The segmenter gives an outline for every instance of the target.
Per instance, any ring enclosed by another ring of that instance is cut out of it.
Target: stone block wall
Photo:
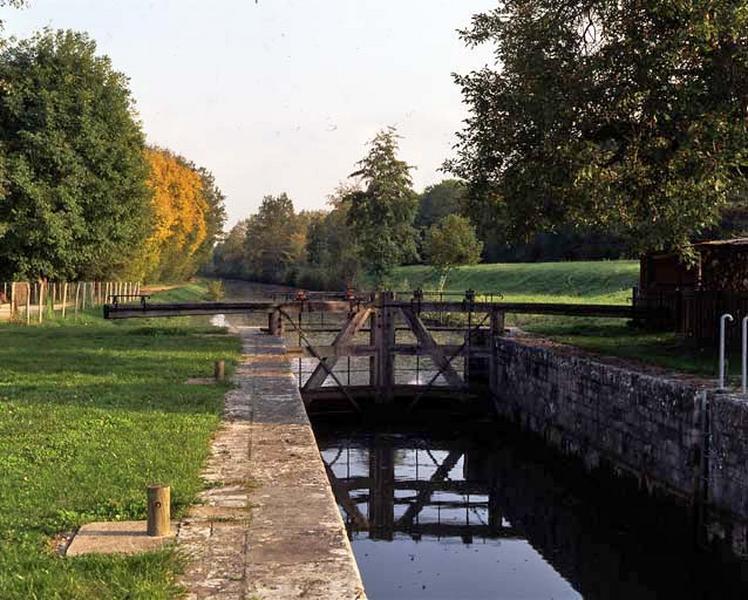
[[[602,459],[637,476],[648,489],[661,489],[688,502],[706,495],[709,505],[748,519],[748,403],[733,395],[715,394],[694,382],[650,374],[510,338],[496,340],[495,361],[491,384],[499,413],[538,434],[567,454],[576,454],[590,467],[595,467]],[[711,431],[707,445],[703,444],[707,425]],[[702,416],[708,405],[709,423]]]
[[[710,399],[709,419],[710,423],[709,450],[707,454],[709,478],[708,501],[715,507],[748,518],[748,402],[745,397],[729,394],[715,394]]]

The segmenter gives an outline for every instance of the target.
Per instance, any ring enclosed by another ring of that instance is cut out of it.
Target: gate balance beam
[[[208,302],[186,303],[159,303],[105,304],[104,309],[104,319],[113,319],[190,316],[224,314],[244,314],[252,312],[262,312],[266,313],[279,309],[291,314],[303,312],[314,312],[347,313],[351,311],[351,303],[342,301],[321,301],[304,301],[281,304],[269,301],[239,302]]]

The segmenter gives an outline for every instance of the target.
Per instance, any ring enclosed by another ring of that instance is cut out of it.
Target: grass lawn
[[[210,438],[218,423],[225,385],[185,385],[186,378],[211,376],[213,360],[237,358],[240,343],[229,335],[210,335],[206,320],[164,320],[105,322],[91,311],[76,322],[53,322],[37,327],[0,325],[0,590],[2,599],[113,598],[169,598],[175,595],[174,574],[179,567],[175,552],[168,550],[135,557],[85,557],[68,559],[57,556],[50,541],[55,535],[94,520],[143,519],[146,513],[145,486],[154,482],[170,483],[177,517],[203,487],[198,473],[208,451]],[[159,298],[192,301],[203,296],[204,288],[196,284],[168,291]]]
[[[512,263],[484,264],[459,268],[452,272],[447,281],[446,290],[461,293],[470,288],[483,293],[500,292],[505,301],[592,303],[613,304],[627,304],[631,302],[632,289],[639,281],[639,261],[620,260],[541,263]],[[595,353],[642,361],[649,364],[701,376],[711,377],[716,375],[717,367],[716,353],[712,349],[702,350],[684,346],[673,333],[654,333],[633,329],[620,319],[591,319],[587,318],[520,315],[507,315],[507,325],[519,327],[526,331],[576,346]],[[394,289],[406,290],[417,287],[429,290],[436,289],[438,278],[429,266],[409,266],[396,269],[393,284]],[[739,360],[735,359],[729,366],[733,375],[739,371]]]
[[[507,263],[485,264],[458,268],[451,272],[447,280],[446,290],[460,292],[470,289],[485,293],[498,292],[508,301],[561,302],[576,302],[622,304],[630,302],[633,286],[638,284],[639,270],[639,261],[594,261],[535,263]],[[438,278],[430,267],[418,265],[398,268],[394,275],[393,288],[405,290],[418,287],[428,290],[436,289]]]

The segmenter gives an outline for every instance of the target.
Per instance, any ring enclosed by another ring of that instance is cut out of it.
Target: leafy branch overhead
[[[579,228],[597,228],[625,235],[633,249],[676,248],[687,255],[690,241],[714,227],[736,191],[745,184],[748,95],[748,4],[744,1],[622,2],[607,0],[508,0],[492,11],[476,15],[463,36],[469,45],[493,44],[497,68],[488,67],[456,78],[471,112],[448,169],[469,182],[469,212],[484,230],[502,231],[514,240],[571,224]]]

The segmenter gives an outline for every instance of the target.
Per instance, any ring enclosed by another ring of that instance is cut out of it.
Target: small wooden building
[[[693,264],[684,263],[677,254],[653,253],[641,257],[640,284],[635,293],[635,302],[641,306],[666,308],[670,316],[669,323],[679,333],[698,342],[708,343],[718,337],[719,316],[727,312],[732,314],[737,323],[748,314],[748,237],[739,239],[706,241],[695,244],[696,260]],[[740,327],[732,327],[731,341],[737,341],[735,330]]]
[[[748,237],[730,240],[719,240],[702,242],[694,245],[697,255],[696,263],[692,265],[686,264],[676,254],[651,253],[641,258],[640,290],[694,289],[716,291],[748,292]]]

